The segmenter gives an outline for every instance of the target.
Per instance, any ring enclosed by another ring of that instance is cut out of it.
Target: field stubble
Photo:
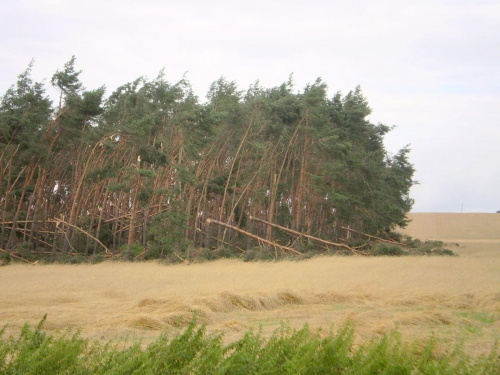
[[[223,332],[227,342],[240,338],[244,331],[261,327],[264,334],[270,334],[284,321],[297,328],[305,323],[328,332],[331,326],[338,327],[348,320],[354,323],[358,339],[364,339],[396,329],[407,339],[427,339],[432,335],[437,337],[444,350],[463,340],[470,355],[489,352],[495,340],[500,340],[500,241],[488,225],[496,225],[500,215],[480,223],[486,235],[477,232],[461,239],[460,225],[466,222],[463,217],[444,220],[440,214],[413,214],[414,221],[406,230],[407,234],[459,243],[450,248],[460,256],[453,257],[320,257],[308,260],[259,263],[245,263],[234,260],[224,260],[211,263],[167,266],[156,263],[105,263],[94,265],[46,265],[42,266],[12,265],[0,268],[0,325],[8,324],[7,333],[17,334],[25,322],[36,324],[46,312],[48,317],[44,327],[48,330],[61,330],[67,327],[80,327],[85,337],[107,340],[116,340],[126,337],[134,340],[140,337],[145,344],[156,338],[162,329],[177,331],[186,326],[196,312],[199,321],[207,324],[208,332]],[[429,230],[430,236],[425,235],[425,228],[434,228],[441,225],[441,236]],[[428,225],[433,220],[441,224]],[[479,218],[470,216],[476,223]]]

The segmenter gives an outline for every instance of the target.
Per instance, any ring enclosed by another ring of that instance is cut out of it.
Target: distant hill
[[[412,220],[408,227],[400,231],[413,237],[423,239],[452,240],[477,240],[500,241],[500,214],[496,213],[411,213],[407,216]]]

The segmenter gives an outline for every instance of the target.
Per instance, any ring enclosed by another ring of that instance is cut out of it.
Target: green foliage
[[[79,333],[67,332],[50,335],[41,331],[45,318],[33,329],[25,324],[19,338],[4,337],[4,329],[0,331],[0,373],[7,374],[177,374],[402,374],[498,374],[500,370],[500,355],[497,347],[493,348],[489,355],[473,358],[466,354],[460,346],[443,353],[436,349],[437,342],[434,338],[424,343],[404,342],[397,332],[382,336],[375,336],[370,340],[354,345],[354,330],[349,324],[328,333],[312,332],[307,325],[297,331],[284,324],[267,341],[260,333],[246,332],[241,339],[224,346],[221,335],[207,335],[204,326],[199,326],[194,318],[183,331],[170,339],[166,331],[143,350],[138,342],[131,345],[92,342],[81,338]]]
[[[110,191],[112,192],[125,191],[129,190],[128,184],[122,182],[120,183],[114,183],[110,184],[107,186]]]
[[[188,183],[193,184],[195,183],[195,178],[194,174],[185,168],[181,166],[177,166],[177,175],[179,179],[180,182],[184,184]]]
[[[389,256],[395,256],[408,255],[408,251],[407,253],[403,248],[398,245],[393,245],[385,243],[381,243],[376,245],[374,249],[370,252],[374,255]]]
[[[214,259],[234,258],[236,255],[232,250],[227,247],[220,247],[212,252],[213,255],[212,255]]]
[[[51,80],[51,84],[59,90],[63,94],[72,93],[76,92],[82,88],[82,84],[79,79],[79,75],[81,74],[81,71],[75,71],[75,65],[76,57],[72,55],[72,57],[64,66],[64,70],[58,71],[52,76]]]
[[[141,245],[137,244],[132,244],[130,253],[131,257],[131,259],[133,259],[142,253],[143,253],[144,249],[145,248]],[[125,254],[127,250],[127,245],[122,245],[121,250],[122,255],[125,256]]]
[[[156,175],[155,171],[152,170],[140,169],[136,171],[141,177],[152,178],[156,176]]]
[[[6,145],[11,142],[21,146],[24,152],[21,161],[26,163],[31,157],[43,152],[38,144],[41,131],[45,129],[49,122],[51,111],[51,102],[46,95],[45,90],[42,83],[34,83],[31,78],[31,72],[33,65],[33,61],[31,61],[27,69],[22,73],[18,77],[17,83],[9,88],[5,94],[1,99],[0,106],[0,150]]]
[[[456,255],[452,250],[448,249],[434,249],[436,250],[432,250],[432,254],[435,255],[443,255],[452,256]]]
[[[140,156],[142,161],[151,165],[160,166],[168,164],[169,160],[169,155],[164,152],[156,146],[152,147],[148,146],[142,146],[139,151]]]
[[[434,240],[430,240],[422,241],[418,239],[413,238],[409,236],[402,236],[398,239],[407,246],[406,247],[411,255],[441,255],[454,256],[456,255],[452,250],[444,248],[444,244],[442,241]]]
[[[179,251],[183,252],[189,243],[185,240],[184,234],[186,219],[186,215],[181,211],[172,208],[172,210],[156,215],[149,227],[148,234],[148,239],[150,250],[162,257],[171,254],[175,251]],[[153,253],[150,253],[150,258]]]
[[[190,260],[196,263],[198,263],[215,260],[214,253],[210,249],[206,248],[199,248],[189,254],[190,258]],[[179,261],[179,259],[176,260]]]
[[[243,255],[243,261],[267,261],[276,260],[277,255],[275,251],[269,246],[264,245],[262,246],[258,246],[246,251]]]
[[[10,253],[2,253],[4,252],[0,253],[0,265],[6,265],[10,263],[12,259]]]
[[[88,172],[86,176],[86,180],[88,183],[99,182],[108,178],[111,178],[116,176],[116,171],[112,166],[108,165],[102,168],[97,168],[93,170]],[[112,191],[116,191],[120,189],[118,188],[113,188],[113,186],[108,187]],[[121,186],[123,187],[126,185],[124,184]],[[115,186],[119,184],[114,184]]]
[[[85,350],[87,345],[87,341],[81,338],[78,332],[72,334],[69,330],[64,333],[57,336],[48,335],[42,331],[42,326],[46,318],[46,315],[33,331],[26,323],[22,328],[21,333],[18,339],[10,338],[6,340],[2,340],[0,347],[0,372],[7,374],[51,374],[74,373],[88,373],[82,370],[82,364],[81,355]]]

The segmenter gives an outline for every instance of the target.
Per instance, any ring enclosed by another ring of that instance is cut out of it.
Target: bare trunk
[[[273,170],[271,174],[271,180],[269,196],[268,217],[268,221],[270,222],[274,222],[275,210],[277,183],[277,175]],[[266,232],[266,236],[267,240],[272,241],[272,226],[268,226]]]
[[[33,177],[36,167],[34,166],[26,177],[25,183],[24,183],[22,191],[17,207],[16,211],[13,218],[13,223],[12,225],[13,229],[9,238],[6,248],[9,249],[14,246],[17,239],[16,231],[17,221],[22,208],[28,185],[29,185]]]
[[[104,212],[106,208],[108,194],[108,190],[106,187],[104,194],[103,203],[102,201],[102,206],[98,207],[99,213],[98,223],[97,226],[96,233],[95,237],[99,239],[102,221]],[[96,253],[97,247],[97,242],[94,242],[93,255],[97,254]]]
[[[131,257],[131,251],[132,245],[134,241],[135,227],[135,222],[137,207],[137,198],[140,188],[141,181],[139,173],[137,173],[136,181],[136,185],[132,193],[132,203],[128,239],[125,257],[125,260],[129,261]],[[140,168],[140,157],[138,157],[136,166],[138,171]]]
[[[44,167],[42,170],[42,175],[40,179],[39,178],[39,183],[37,187],[35,204],[33,216],[33,221],[30,232],[28,242],[30,249],[34,249],[33,237],[38,225],[38,221],[39,215],[41,209],[46,178],[47,178],[47,172]]]

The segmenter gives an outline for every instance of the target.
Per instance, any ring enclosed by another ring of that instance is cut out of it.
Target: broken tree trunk
[[[322,243],[327,245],[344,248],[356,254],[363,254],[359,252],[347,245],[343,244],[336,243],[329,241],[316,237],[296,231],[261,219],[250,216],[250,220],[255,221],[257,221],[267,225],[270,226],[283,230],[296,235],[305,237]]]
[[[207,224],[213,223],[233,230],[255,239],[262,243],[264,243],[279,249],[284,250],[297,255],[303,255],[300,252],[292,248],[274,243],[276,242],[269,241],[263,238],[253,234],[231,225],[222,222],[217,220],[211,219],[207,219]]]
[[[39,261],[33,262],[32,262],[28,260],[16,255],[9,251],[0,248],[0,252],[2,252],[8,254],[12,257],[23,261],[32,265],[36,265],[38,262]]]

